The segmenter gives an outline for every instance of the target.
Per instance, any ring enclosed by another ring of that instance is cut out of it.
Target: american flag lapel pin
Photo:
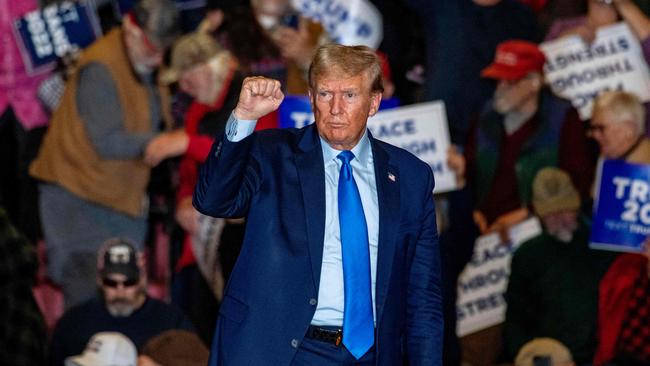
[[[389,172],[388,175],[388,179],[393,182],[397,181],[396,180],[396,179],[395,175]]]

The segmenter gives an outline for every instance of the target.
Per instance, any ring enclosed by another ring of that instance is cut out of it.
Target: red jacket
[[[189,137],[189,142],[187,150],[180,162],[179,167],[179,187],[177,193],[177,202],[192,196],[198,177],[199,171],[199,167],[206,159],[209,153],[214,140],[213,136],[203,135],[199,133],[199,125],[205,115],[209,112],[218,110],[224,107],[224,105],[231,89],[231,85],[234,73],[224,81],[224,86],[220,94],[212,105],[207,105],[199,103],[195,101],[189,107],[185,115],[185,131]],[[181,255],[176,264],[176,272],[185,267],[197,263],[191,248],[191,235],[185,235]],[[278,127],[278,113],[275,111],[259,119],[257,124],[255,130],[259,130]]]
[[[615,260],[601,281],[599,291],[598,339],[598,344],[593,362],[594,366],[600,366],[612,360],[616,355],[616,347],[621,329],[634,288],[635,281],[641,276],[647,274],[648,266],[648,259],[644,256],[637,254],[624,254]]]

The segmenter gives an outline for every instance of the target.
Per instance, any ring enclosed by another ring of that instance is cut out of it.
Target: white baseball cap
[[[96,334],[91,338],[82,354],[66,358],[65,362],[65,366],[135,366],[137,363],[137,351],[135,346],[129,338],[118,332],[101,332]]]

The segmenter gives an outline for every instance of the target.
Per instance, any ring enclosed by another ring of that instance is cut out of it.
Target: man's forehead
[[[620,120],[619,116],[615,113],[609,110],[605,109],[601,109],[597,111],[596,110],[593,114],[592,119],[592,123],[604,124],[608,124],[615,120]]]
[[[339,75],[330,73],[316,78],[315,87],[317,90],[330,89],[353,90],[359,90],[370,86],[366,81],[366,74],[362,73],[357,75]]]
[[[205,73],[209,70],[207,64],[205,63],[199,63],[201,64],[194,65],[187,69],[182,72],[180,76],[182,78],[201,77],[205,77]]]

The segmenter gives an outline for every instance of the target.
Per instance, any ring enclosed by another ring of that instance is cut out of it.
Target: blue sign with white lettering
[[[301,128],[312,123],[314,120],[309,97],[298,95],[290,95],[285,97],[279,108],[279,128],[288,128],[292,127]],[[386,99],[382,99],[379,110],[385,110],[395,108],[399,106],[399,100],[396,98],[390,98]]]
[[[313,121],[313,115],[310,102],[308,96],[288,95],[283,100],[279,108],[279,128],[290,128],[292,127],[301,128],[312,123]]]
[[[97,38],[99,31],[95,20],[86,6],[77,2],[65,1],[60,3],[54,3],[42,9],[31,11],[15,21],[14,25],[17,38],[26,68],[29,73],[34,73],[47,68],[53,67],[58,58],[88,46]]]
[[[640,246],[650,235],[650,165],[633,164],[617,160],[605,160],[600,167],[598,193],[594,208],[594,217],[591,235],[590,246],[596,248],[628,252],[640,252]]]

